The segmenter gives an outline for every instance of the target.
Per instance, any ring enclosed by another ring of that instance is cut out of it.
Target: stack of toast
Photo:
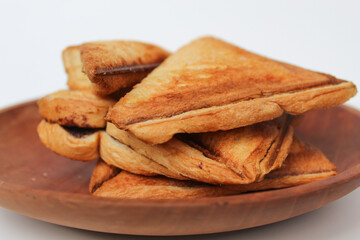
[[[74,160],[85,161],[98,160],[89,183],[89,193],[100,197],[161,199],[168,198],[195,198],[230,195],[246,192],[289,187],[330,177],[338,173],[336,168],[319,149],[303,142],[295,136],[293,128],[300,115],[310,110],[330,107],[343,103],[356,94],[357,90],[352,82],[341,80],[329,75],[312,71],[255,54],[213,37],[204,37],[195,40],[171,54],[162,48],[150,44],[131,41],[113,41],[93,42],[66,48],[63,53],[64,66],[68,76],[68,90],[63,90],[44,97],[38,101],[39,110],[43,119],[38,126],[38,134],[44,145],[56,153]]]

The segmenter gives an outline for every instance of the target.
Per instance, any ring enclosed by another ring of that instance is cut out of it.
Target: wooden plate
[[[30,217],[57,224],[71,227],[105,232],[144,235],[182,235],[212,233],[243,229],[284,220],[319,208],[347,194],[357,188],[360,184],[360,113],[348,107],[339,107],[307,113],[297,129],[297,135],[319,147],[337,166],[340,174],[331,178],[291,188],[230,196],[192,200],[123,200],[109,199],[90,196],[87,191],[88,183],[95,162],[85,163],[73,161],[56,155],[44,147],[39,141],[36,131],[36,126],[40,120],[35,102],[30,102],[0,111],[0,205],[7,208]]]

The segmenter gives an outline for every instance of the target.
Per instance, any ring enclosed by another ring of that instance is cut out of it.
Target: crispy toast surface
[[[263,179],[265,175],[273,170],[281,167],[289,152],[293,137],[293,129],[290,125],[292,116],[287,115],[282,119],[278,119],[278,122],[274,121],[264,122],[249,126],[231,130],[197,134],[193,134],[191,138],[200,146],[219,161],[223,163],[230,169],[242,176],[244,176],[251,181],[258,181]]]
[[[282,188],[295,185],[298,185],[322,179],[336,175],[337,171],[336,167],[321,151],[312,145],[301,142],[298,138],[294,137],[290,152],[286,160],[281,168],[271,172],[267,175],[263,181],[246,185],[232,186],[227,186],[227,188],[242,192],[263,190],[270,189]]]
[[[126,171],[121,171],[114,175],[114,168],[100,160],[95,167],[90,181],[89,192],[96,196],[116,198],[129,198],[158,199],[189,198],[193,198],[208,197],[226,195],[233,192],[233,190],[203,184],[192,181],[184,181],[158,176],[149,177],[130,173]]]
[[[89,187],[89,192],[92,193],[98,188],[102,185],[103,182],[105,182],[110,179],[117,175],[117,174],[122,170],[118,168],[107,164],[103,161],[99,159],[95,167],[90,180]]]
[[[109,95],[121,89],[131,87],[142,79],[165,59],[170,53],[157,46],[145,43],[132,41],[101,41],[99,42],[91,42],[76,46],[70,46],[63,51],[63,61],[65,69],[68,75],[68,85],[71,90],[90,90],[99,95]]]
[[[90,191],[93,195],[98,196],[116,198],[133,198],[156,199],[187,198],[196,198],[211,197],[236,194],[245,192],[281,188],[294,186],[311,182],[327,178],[337,174],[336,168],[325,156],[321,151],[309,145],[304,144],[297,139],[294,139],[289,155],[283,167],[270,173],[263,181],[249,184],[225,186],[220,187],[197,183],[198,182],[176,180],[163,177],[150,177],[137,175],[122,171],[109,178],[99,177],[99,172],[106,176],[111,175],[113,169],[100,160],[93,172],[90,188]],[[107,174],[103,174],[104,170]]]
[[[292,114],[300,114],[312,109],[327,107],[342,103],[356,94],[356,87],[350,82],[339,80],[332,76],[315,72],[264,57],[250,52],[215,38],[205,37],[194,41],[174,53],[115,105],[107,115],[107,119],[120,128],[129,130],[139,138],[152,144],[167,142],[174,134],[184,132],[190,133],[226,130],[248,125],[263,121],[270,120],[281,115],[284,110]]]
[[[61,125],[88,128],[104,128],[106,124],[104,118],[110,106],[116,103],[114,99],[107,97],[99,97],[87,91],[69,90],[62,90],[48,95],[42,98],[38,101],[39,111],[42,117],[48,121],[57,123]]]
[[[133,41],[99,41],[95,42],[85,43],[80,46],[80,54],[82,65],[82,70],[90,81],[94,83],[93,89],[97,94],[104,95],[108,95],[121,88],[125,88],[133,85],[141,80],[156,67],[166,58],[169,56],[169,53],[160,47],[150,44]]]

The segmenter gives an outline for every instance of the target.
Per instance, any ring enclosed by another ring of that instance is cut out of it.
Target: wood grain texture
[[[95,161],[86,163],[68,160],[49,151],[41,144],[36,133],[36,126],[41,119],[34,101],[0,111],[0,205],[4,207],[36,219],[71,227],[106,232],[142,235],[180,235],[210,233],[237,230],[266,224],[287,219],[317,209],[347,194],[357,188],[360,184],[360,113],[353,109],[341,106],[330,109],[310,112],[306,114],[296,129],[297,135],[318,147],[335,163],[340,174],[331,178],[291,188],[223,197],[183,200],[121,200],[93,197],[88,192],[88,184]]]

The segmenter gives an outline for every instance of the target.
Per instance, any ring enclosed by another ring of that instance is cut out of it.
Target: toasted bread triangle
[[[66,48],[63,52],[63,60],[66,71],[68,75],[68,86],[73,90],[90,90],[99,95],[109,95],[120,89],[131,87],[142,79],[165,59],[170,54],[163,49],[154,45],[133,41],[101,41],[95,42],[85,43],[79,46],[73,46]]]
[[[138,157],[133,156],[132,160],[139,159],[138,161],[134,161],[130,164],[126,156],[120,152],[120,147],[111,141],[101,141],[101,157],[108,163],[119,167],[130,172],[135,173],[144,168],[145,162],[156,163],[173,173],[173,178],[180,179],[186,178],[213,184],[246,184],[262,180],[266,174],[275,169],[280,168],[286,157],[290,148],[293,136],[293,130],[289,123],[288,119],[282,118],[280,122],[285,123],[281,125],[276,121],[271,121],[228,131],[222,132],[200,134],[197,136],[185,135],[174,138],[167,143],[152,146],[138,139],[129,132],[117,128],[112,124],[108,123],[106,132],[118,140],[123,145],[128,146],[131,150],[139,155]],[[156,173],[168,176],[168,174],[160,173],[154,168],[148,173]],[[113,154],[105,154],[110,151]],[[115,156],[116,151],[120,153]],[[143,161],[139,160],[145,157]]]
[[[40,115],[49,122],[55,122],[61,125],[86,128],[104,128],[106,124],[104,118],[110,106],[115,104],[115,100],[109,97],[100,97],[88,91],[70,90],[61,90],[56,92],[46,95],[37,102],[38,104]]]
[[[161,63],[164,59],[168,57],[169,53],[163,49],[154,45],[135,41],[101,41],[97,42],[85,43],[80,46],[80,54],[83,67],[83,71],[94,85],[94,90],[101,95],[108,95],[122,88],[125,88],[133,85],[141,80],[150,72]]]
[[[260,56],[215,38],[205,37],[194,41],[180,49],[166,60],[114,106],[108,114],[106,118],[120,128],[129,130],[139,138],[152,144],[167,142],[174,134],[184,132],[188,133],[205,132],[231,129],[272,119],[281,115],[284,110],[293,114],[300,114],[309,110],[314,109],[333,106],[344,102],[356,94],[356,87],[350,82],[339,80],[332,76],[315,72]]]
[[[213,186],[190,181],[184,181],[171,179],[163,177],[150,177],[132,174],[123,170],[117,175],[112,174],[114,169],[100,160],[95,168],[91,179],[90,192],[97,196],[116,198],[133,198],[156,199],[187,198],[194,198],[211,197],[236,194],[244,192],[281,188],[294,186],[311,182],[327,178],[337,174],[336,168],[325,156],[321,151],[309,145],[305,145],[297,139],[294,139],[290,153],[285,164],[281,169],[271,172],[264,180],[260,182],[242,185],[220,186]],[[114,177],[103,177],[111,175]]]
[[[290,125],[293,117],[285,114],[284,118],[280,118],[276,120],[256,124],[236,129],[225,131],[220,131],[208,133],[191,134],[191,139],[221,162],[225,164],[228,168],[252,181],[258,181],[263,179],[265,175],[275,169],[280,168],[287,156],[290,149],[293,137],[293,129]]]

